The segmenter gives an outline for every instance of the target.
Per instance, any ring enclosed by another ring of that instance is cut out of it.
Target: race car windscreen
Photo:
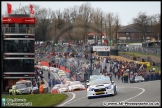
[[[60,87],[63,88],[67,88],[68,86],[64,84],[61,84]]]
[[[90,81],[90,85],[94,85],[105,84],[110,84],[110,80],[108,79],[104,80],[98,80]]]
[[[73,81],[75,82],[71,82],[70,85],[73,85],[82,84],[78,81]]]
[[[31,87],[32,85],[32,83],[30,82],[28,82],[25,84],[27,87]]]
[[[60,84],[56,84],[55,87],[60,87]]]
[[[31,87],[32,85],[32,83],[30,82],[18,82],[15,84],[19,85],[17,84],[24,84],[28,87]]]
[[[17,85],[16,88],[17,89],[27,88],[25,84],[21,84],[23,85]]]

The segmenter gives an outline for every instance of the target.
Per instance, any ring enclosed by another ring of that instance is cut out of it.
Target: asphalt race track
[[[107,105],[108,103],[106,102],[124,102],[122,101],[129,102],[155,102],[160,102],[158,106],[162,105],[161,104],[161,93],[160,80],[154,81],[145,82],[137,83],[122,83],[121,80],[117,80],[117,78],[113,78],[117,86],[117,95],[114,96],[100,97],[89,99],[86,96],[86,91],[76,91],[67,93],[69,97],[68,98],[68,99],[61,103],[58,107],[67,106],[81,106],[85,107],[90,106],[109,106]]]

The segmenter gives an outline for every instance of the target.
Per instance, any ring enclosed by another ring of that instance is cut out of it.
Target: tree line
[[[117,40],[117,32],[121,29],[122,25],[120,24],[120,20],[118,15],[110,12],[106,13],[105,13],[100,9],[102,8],[93,8],[90,3],[83,3],[83,4],[79,6],[75,5],[73,7],[65,8],[61,13],[61,10],[52,10],[49,8],[42,8],[41,6],[37,5],[33,5],[35,10],[35,13],[33,17],[36,17],[36,22],[35,33],[36,33],[35,37],[37,41],[45,41],[54,40],[60,31],[61,31],[66,27],[79,24],[83,24],[92,26],[96,28],[102,32],[106,32],[106,38],[109,40]],[[149,30],[153,31],[153,36],[161,35],[160,31],[161,21],[161,15],[159,14],[154,15],[150,16],[147,15],[146,12],[139,12],[138,16],[136,18],[132,18],[132,22],[135,26],[142,34],[142,35],[145,39],[145,33]],[[91,32],[95,32],[99,39],[101,38],[101,34],[99,34],[95,31],[91,29],[83,28],[73,28],[71,29],[65,33],[63,35],[59,40],[61,40],[64,42],[70,41],[79,42],[79,40],[83,40],[83,42],[87,42],[87,33]],[[28,14],[29,12],[29,5],[25,5],[27,6],[23,6],[18,9],[13,10],[13,14],[21,13],[25,14],[24,13]]]

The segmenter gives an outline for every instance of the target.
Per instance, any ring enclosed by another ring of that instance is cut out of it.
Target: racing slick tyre
[[[88,97],[88,99],[91,99],[91,97]]]
[[[117,90],[115,90],[115,96],[117,94]]]
[[[114,91],[112,95],[115,96],[117,93],[116,87],[114,87]]]

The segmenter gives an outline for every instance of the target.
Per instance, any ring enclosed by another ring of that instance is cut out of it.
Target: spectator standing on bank
[[[44,75],[43,70],[41,70],[42,77]]]
[[[48,79],[50,79],[50,71],[48,69]]]
[[[52,82],[53,88],[56,84],[56,82],[54,78],[53,77]]]
[[[40,83],[38,78],[37,82],[38,90],[40,87]]]
[[[7,84],[6,89],[6,95],[8,95],[9,91],[9,86]]]
[[[121,78],[123,84],[124,81],[124,75],[122,73]]]
[[[117,73],[118,79],[119,81],[120,78],[120,72]]]
[[[51,88],[51,80],[50,78],[48,82],[49,88],[50,90]]]

